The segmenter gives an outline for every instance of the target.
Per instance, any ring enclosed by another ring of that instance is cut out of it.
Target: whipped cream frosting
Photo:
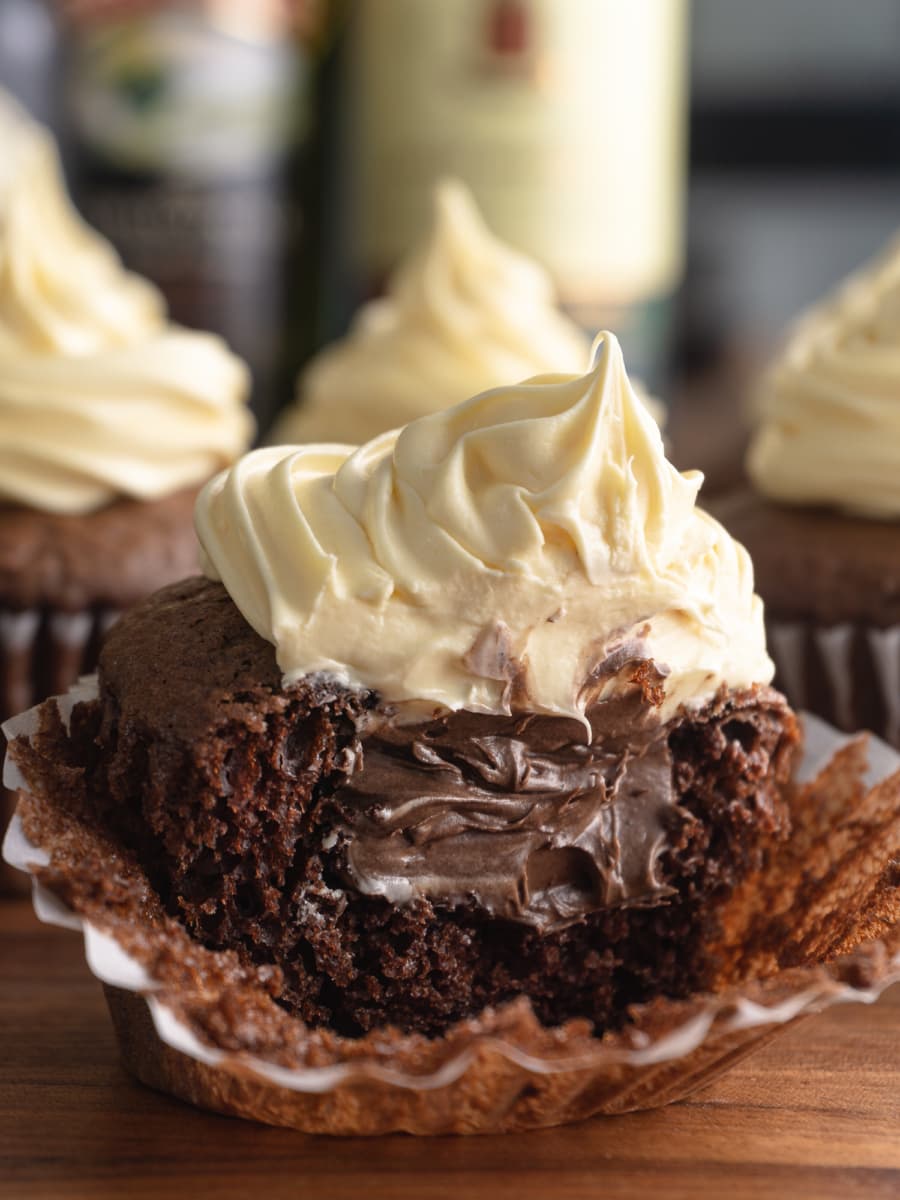
[[[616,338],[602,333],[589,374],[539,376],[516,386],[495,389],[374,439],[358,449],[337,445],[268,448],[251,453],[206,485],[197,502],[196,521],[207,575],[222,582],[253,629],[273,644],[286,684],[315,671],[377,690],[387,702],[421,700],[449,708],[504,713],[517,707],[584,718],[585,708],[616,681],[592,679],[591,670],[618,648],[638,644],[666,672],[659,707],[663,717],[683,703],[702,703],[719,689],[769,681],[772,674],[748,555],[717,523],[694,505],[703,476],[679,472],[666,460],[660,432],[630,386]]]
[[[301,376],[299,402],[281,419],[270,440],[289,442],[336,441],[357,444],[418,417],[456,404],[478,392],[545,372],[583,372],[589,363],[589,342],[578,326],[558,309],[551,279],[537,263],[497,239],[487,228],[468,189],[456,181],[445,181],[435,188],[432,229],[426,242],[395,272],[384,297],[362,306],[347,337],[322,351]],[[643,396],[659,421],[666,412],[658,402]]]
[[[170,325],[161,294],[148,282],[126,271],[112,247],[80,219],[68,198],[56,147],[49,133],[0,93],[0,382],[0,501],[63,513],[87,513],[122,495],[150,500],[203,480],[242,453],[252,436],[252,420],[245,404],[250,382],[247,370],[218,337]]]
[[[826,505],[866,516],[884,519],[900,519],[900,238],[882,257],[846,281],[835,293],[808,311],[795,325],[782,354],[765,377],[758,396],[759,423],[748,454],[747,469],[759,492],[785,503]]]

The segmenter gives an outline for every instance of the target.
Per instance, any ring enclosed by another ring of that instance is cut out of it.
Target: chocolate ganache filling
[[[572,718],[528,713],[507,716],[448,710],[427,721],[404,723],[388,710],[362,741],[362,763],[335,796],[348,822],[338,833],[344,842],[348,882],[365,894],[382,895],[394,905],[422,897],[447,906],[474,902],[493,916],[530,924],[547,931],[565,926],[600,908],[657,903],[672,891],[658,876],[658,859],[685,818],[676,803],[668,738],[675,721],[661,723],[655,713],[654,686],[662,677],[646,660],[633,666],[633,682],[611,697],[594,702],[586,712],[591,731]]]

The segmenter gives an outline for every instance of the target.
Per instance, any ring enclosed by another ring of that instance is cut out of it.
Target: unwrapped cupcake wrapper
[[[76,703],[96,696],[94,681],[85,680],[49,714],[47,704],[6,724],[8,739],[23,738],[29,754],[7,757],[6,786],[22,789],[19,810],[3,845],[7,862],[32,874],[35,911],[42,920],[82,931],[89,968],[104,984],[125,1064],[143,1082],[208,1109],[313,1132],[339,1134],[500,1132],[561,1124],[590,1116],[655,1107],[684,1098],[796,1019],[842,1002],[871,1002],[900,977],[900,908],[895,865],[900,849],[900,756],[880,741],[845,737],[815,718],[805,719],[806,749],[795,787],[809,821],[796,831],[782,861],[745,885],[723,916],[724,937],[747,950],[742,977],[723,979],[715,992],[676,1001],[662,998],[635,1008],[625,1029],[596,1038],[585,1020],[550,1029],[540,1026],[524,996],[455,1025],[438,1039],[381,1028],[355,1040],[308,1027],[276,1005],[267,986],[267,968],[243,965],[233,952],[207,951],[163,911],[147,880],[127,852],[47,793],[40,781],[40,753],[53,753]],[[102,880],[116,877],[116,901],[107,898]],[[778,931],[779,959],[772,962],[771,930]]]
[[[64,692],[85,672],[93,669],[103,637],[120,614],[117,610],[102,608],[70,612],[35,609],[13,610],[0,608],[0,720],[4,720],[46,697]],[[15,794],[0,786],[0,819],[5,827],[11,818],[15,805]],[[17,890],[18,877],[0,867],[0,890]],[[4,747],[0,735],[0,753]]]
[[[845,732],[865,727],[871,729],[890,744],[900,749],[900,626],[884,628],[866,627],[846,622],[830,625],[821,625],[805,621],[782,620],[770,614],[766,621],[768,647],[777,669],[775,684],[783,690],[795,708],[812,710]]]

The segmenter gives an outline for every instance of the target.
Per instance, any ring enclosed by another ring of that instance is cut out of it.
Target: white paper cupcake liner
[[[553,1125],[591,1115],[658,1106],[685,1097],[794,1020],[839,1003],[870,1003],[900,977],[900,930],[832,963],[789,969],[721,991],[678,1002],[661,1000],[635,1011],[633,1023],[622,1032],[593,1039],[582,1025],[544,1031],[535,1022],[526,1003],[513,1002],[506,1014],[489,1012],[468,1025],[461,1036],[446,1038],[446,1053],[428,1054],[425,1069],[406,1053],[408,1039],[399,1036],[399,1051],[385,1034],[385,1047],[360,1058],[351,1042],[330,1038],[331,1062],[290,1066],[246,1051],[222,1048],[190,1026],[165,988],[141,960],[125,950],[113,924],[105,929],[75,912],[37,879],[33,879],[34,908],[40,920],[82,932],[89,969],[104,984],[126,1064],[144,1082],[207,1108],[315,1132],[364,1134],[403,1130],[416,1133],[485,1132]],[[814,787],[826,765],[854,741],[816,718],[807,716],[805,752],[797,783]],[[6,834],[2,855],[12,867],[34,874],[52,862],[47,847],[31,843],[17,815]],[[863,789],[885,787],[900,771],[900,754],[873,738]],[[5,723],[6,738],[31,737],[40,725],[35,708]],[[65,723],[75,703],[97,696],[95,679],[86,678],[58,704]],[[26,783],[17,765],[8,757],[3,778],[7,787],[25,789]],[[214,967],[222,955],[202,949],[203,958]],[[206,999],[217,984],[200,982]]]

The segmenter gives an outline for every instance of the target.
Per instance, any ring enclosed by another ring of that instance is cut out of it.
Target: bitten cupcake
[[[120,611],[161,586],[197,570],[191,512],[199,485],[245,450],[252,433],[246,368],[217,337],[170,325],[160,294],[147,282],[126,272],[111,247],[79,219],[67,197],[56,148],[50,134],[0,95],[0,451],[0,717],[6,717],[43,696],[63,689],[94,663],[100,638]]]
[[[732,496],[715,509],[728,528],[748,546],[755,563],[759,589],[766,605],[770,649],[777,663],[779,681],[795,704],[812,709],[844,729],[871,728],[900,748],[900,243],[800,319],[760,388],[758,425],[748,453],[747,470],[756,491]]]
[[[207,576],[172,585],[134,607],[108,635],[97,679],[10,722],[9,772],[26,790],[7,850],[88,925],[128,1064],[144,1081],[219,1110],[325,1132],[492,1130],[542,1125],[674,1099],[748,1048],[763,1030],[827,997],[868,996],[900,973],[899,940],[876,942],[900,917],[894,860],[900,846],[899,773],[881,789],[860,786],[862,746],[852,746],[833,785],[787,786],[799,734],[791,708],[775,690],[748,554],[695,503],[701,479],[668,464],[658,429],[631,389],[615,338],[604,334],[587,376],[545,376],[484,393],[361,446],[272,447],[249,454],[204,487],[196,514]],[[853,962],[830,961],[865,940],[874,943]]]
[[[419,417],[451,406],[479,392],[544,372],[582,372],[588,364],[589,342],[580,328],[559,310],[550,277],[536,262],[498,240],[487,228],[468,189],[458,181],[445,181],[435,188],[431,231],[425,241],[393,274],[384,297],[363,305],[346,337],[321,351],[301,375],[297,401],[278,421],[268,441],[282,443],[335,442],[358,444]],[[662,404],[638,392],[660,423],[666,414]]]

